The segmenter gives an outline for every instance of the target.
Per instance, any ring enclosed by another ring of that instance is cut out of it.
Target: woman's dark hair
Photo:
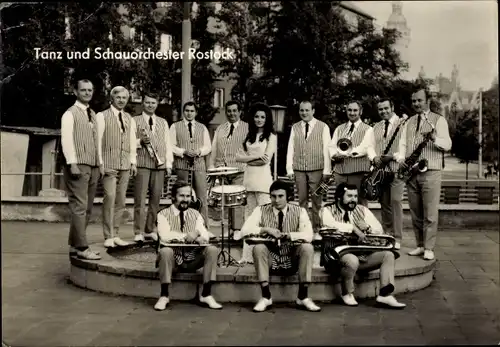
[[[250,118],[248,122],[249,126],[249,130],[247,135],[243,143],[244,150],[247,151],[247,141],[251,144],[255,142],[258,129],[255,124],[254,117],[258,111],[262,111],[265,113],[266,117],[265,123],[263,129],[263,133],[260,135],[259,142],[262,142],[269,139],[270,135],[275,133],[274,128],[271,109],[267,105],[263,103],[257,103],[252,105],[250,109]]]

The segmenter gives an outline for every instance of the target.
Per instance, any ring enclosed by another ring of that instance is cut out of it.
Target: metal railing
[[[490,180],[472,180],[468,181],[462,180],[442,180],[440,204],[471,204],[492,205],[499,204],[499,186],[498,181]],[[64,189],[64,183],[62,179],[62,173],[25,172],[23,173],[1,173],[1,176],[22,176],[35,178],[24,182],[22,196],[38,196],[42,188],[41,177],[46,176],[51,176],[49,188]],[[164,186],[161,194],[162,199],[169,199],[171,188],[176,180],[176,176],[174,175],[165,180]],[[134,178],[131,178],[127,190],[127,198],[133,198],[134,194]],[[331,186],[326,195],[325,202],[333,202],[334,196],[335,186]],[[103,187],[99,181],[97,190],[96,197],[103,197]],[[408,202],[406,186],[403,195],[403,204]],[[295,199],[297,202],[298,198],[296,187],[294,187],[295,191]],[[293,183],[285,177],[278,177],[281,179]]]

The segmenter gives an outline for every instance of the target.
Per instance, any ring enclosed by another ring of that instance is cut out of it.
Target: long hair
[[[263,103],[257,103],[252,105],[250,109],[250,118],[248,122],[249,126],[249,130],[247,135],[243,143],[244,150],[247,151],[247,141],[251,144],[255,142],[258,131],[254,118],[258,111],[264,111],[266,118],[262,133],[259,138],[259,142],[263,142],[264,140],[268,140],[271,134],[274,134],[274,126],[273,122],[271,109],[267,105]]]

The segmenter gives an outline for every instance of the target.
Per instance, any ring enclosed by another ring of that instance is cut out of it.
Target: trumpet
[[[164,163],[161,159],[157,152],[154,148],[151,143],[145,144],[143,142],[143,145],[146,149],[153,160],[154,160],[156,167],[160,167],[160,166],[164,165]],[[141,133],[143,137],[147,137],[147,133],[145,129],[143,128],[141,128]]]

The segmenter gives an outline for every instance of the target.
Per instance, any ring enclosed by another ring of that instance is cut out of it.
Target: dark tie
[[[234,128],[234,124],[231,124],[230,129],[228,136],[228,138],[232,136],[233,134]]]
[[[344,222],[348,222],[346,223],[350,222],[349,219],[348,211],[345,211],[343,218]]]
[[[420,128],[421,117],[420,113],[417,117],[417,122],[416,133],[418,133]]]
[[[149,118],[149,125],[151,132],[153,129],[153,120],[151,115]]]
[[[190,122],[188,122],[188,128],[191,140],[193,138],[192,129],[192,123]]]
[[[119,112],[119,119],[121,126],[122,131],[125,132],[125,128],[123,120],[122,112]]]
[[[282,211],[279,211],[278,216],[278,228],[282,233],[283,229],[283,223],[284,215]]]
[[[179,216],[180,220],[180,224],[181,232],[185,231],[184,230],[184,222],[185,224],[184,217],[184,211],[182,210],[180,210]]]
[[[385,124],[384,137],[385,138],[387,137],[389,125],[390,124],[389,120],[385,120]]]
[[[350,134],[354,131],[354,127],[355,127],[354,123],[351,123],[351,126],[349,130],[349,134]]]
[[[91,124],[92,122],[92,116],[91,111],[89,106],[87,109],[87,111],[88,119]]]
[[[305,124],[305,138],[306,140],[308,135],[309,129],[309,124],[307,121]]]

